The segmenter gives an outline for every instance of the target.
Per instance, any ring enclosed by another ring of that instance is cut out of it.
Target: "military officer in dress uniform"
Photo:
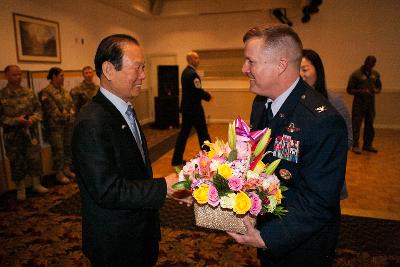
[[[181,77],[182,91],[182,97],[180,109],[182,116],[182,123],[181,130],[177,139],[171,165],[175,166],[184,164],[183,156],[187,140],[193,126],[197,132],[200,148],[203,144],[207,140],[211,141],[208,131],[205,117],[204,110],[201,104],[201,100],[210,101],[212,96],[202,88],[201,80],[199,75],[196,70],[200,62],[200,57],[196,52],[192,51],[187,54],[186,58],[189,65],[184,70]]]
[[[74,103],[76,112],[79,112],[82,107],[88,103],[97,92],[99,88],[99,86],[93,82],[94,73],[92,67],[88,66],[85,66],[82,70],[82,75],[84,79],[79,85],[71,89],[70,94]]]
[[[40,179],[42,175],[41,154],[38,133],[38,124],[42,119],[42,111],[38,100],[31,89],[22,87],[21,82],[22,73],[20,68],[16,65],[8,65],[4,70],[8,83],[0,92],[0,119],[4,132],[4,139],[7,156],[10,161],[12,173],[12,179],[16,182],[17,190],[17,200],[21,201],[26,199],[25,184],[24,180],[27,175],[32,176],[33,188],[34,191],[40,193],[47,193],[48,189],[41,185]]]
[[[281,157],[276,173],[282,184],[287,187],[282,204],[289,212],[281,219],[269,214],[258,217],[256,222],[250,219],[244,219],[248,231],[245,235],[229,233],[237,242],[257,247],[262,266],[331,266],[332,264],[339,231],[340,217],[340,192],[345,176],[347,153],[347,131],[345,122],[338,112],[330,105],[328,101],[299,78],[300,63],[302,56],[302,44],[297,34],[287,25],[258,26],[248,31],[243,37],[245,60],[242,70],[250,79],[250,91],[256,94],[253,104],[251,116],[252,131],[268,127],[272,129],[271,141],[266,150],[274,152],[265,158],[266,163]]]
[[[52,149],[53,163],[53,167],[56,171],[56,179],[63,184],[66,184],[70,182],[70,178],[75,178],[75,174],[71,170],[71,134],[75,112],[71,97],[63,87],[64,79],[64,73],[62,69],[54,67],[49,70],[47,78],[50,82],[48,86],[46,87],[39,93],[43,111],[48,134],[47,135]]]

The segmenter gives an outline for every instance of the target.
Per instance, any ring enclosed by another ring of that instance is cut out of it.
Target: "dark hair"
[[[86,66],[82,68],[82,74],[85,70],[89,69],[92,70],[94,69],[90,66]]]
[[[368,64],[370,62],[374,64],[376,63],[376,57],[372,55],[370,55],[366,57],[364,63],[364,65]]]
[[[4,70],[5,73],[8,73],[10,71],[11,67],[16,67],[20,68],[16,65],[7,65]]]
[[[247,31],[243,37],[243,42],[245,43],[249,40],[255,38],[263,38],[265,41],[265,48],[277,48],[281,50],[283,48],[287,50],[292,58],[289,60],[293,60],[299,64],[300,64],[302,56],[302,43],[297,33],[290,27],[282,24],[276,25],[267,25],[257,26]]]
[[[139,42],[134,38],[128,35],[124,34],[116,34],[107,37],[102,40],[98,46],[94,61],[95,65],[96,75],[100,78],[102,74],[102,64],[107,61],[113,64],[116,70],[120,71],[122,67],[123,49],[123,44],[129,42],[133,43],[139,46]]]
[[[58,76],[63,70],[60,68],[56,67],[52,67],[49,71],[47,76],[47,80],[52,80],[53,78],[53,76]]]
[[[310,61],[311,63],[314,67],[316,71],[317,78],[314,87],[315,90],[323,95],[324,97],[328,98],[328,95],[326,87],[324,66],[321,59],[317,52],[313,50],[309,49],[304,49],[303,52],[303,57]]]

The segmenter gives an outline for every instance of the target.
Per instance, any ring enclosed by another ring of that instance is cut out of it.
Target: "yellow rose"
[[[237,213],[238,214],[244,214],[251,209],[251,199],[245,193],[241,192],[238,192],[235,198],[235,203],[233,209],[233,211]]]
[[[207,184],[202,184],[201,186],[194,190],[193,195],[196,201],[200,204],[206,204],[208,201],[208,197],[209,185]]]
[[[220,164],[222,165],[218,166],[218,174],[219,174],[225,178],[226,179],[230,178],[233,174],[233,172],[231,168],[226,164]]]
[[[281,204],[281,201],[282,197],[283,197],[280,189],[277,189],[277,193],[275,195],[275,199],[276,197],[277,204]]]

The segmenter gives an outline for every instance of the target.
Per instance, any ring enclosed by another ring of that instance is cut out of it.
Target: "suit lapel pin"
[[[300,128],[295,127],[295,125],[292,121],[286,128],[287,132],[291,133],[300,131]]]
[[[122,131],[123,130],[128,126],[124,124],[123,124],[121,127]]]
[[[292,178],[292,174],[286,169],[280,169],[279,172],[279,174],[283,179],[288,180]]]
[[[318,110],[318,114],[319,113],[323,112],[327,110],[326,106],[322,105],[324,106],[321,106],[315,109],[317,112]]]

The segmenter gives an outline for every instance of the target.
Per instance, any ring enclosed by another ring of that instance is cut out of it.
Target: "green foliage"
[[[218,192],[219,196],[223,196],[228,194],[228,193],[232,192],[229,187],[228,182],[229,181],[222,176],[218,174],[216,174],[214,178],[214,184]]]
[[[185,175],[185,181],[180,181],[172,185],[172,188],[175,190],[187,190],[191,189],[192,181],[190,180],[188,175]]]
[[[274,209],[273,214],[277,216],[278,216],[281,220],[283,216],[285,216],[288,211],[288,210],[285,209],[281,206],[277,206],[275,210]]]
[[[175,166],[175,168],[174,168],[176,173],[179,174],[181,170],[180,166]]]
[[[228,156],[228,161],[231,162],[237,159],[237,151],[238,150],[235,149],[231,150],[231,151]]]

